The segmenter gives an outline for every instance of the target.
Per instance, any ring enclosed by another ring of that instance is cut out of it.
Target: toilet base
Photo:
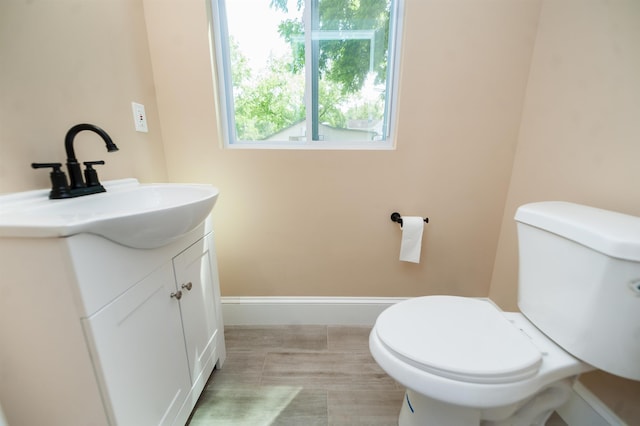
[[[406,390],[398,421],[399,426],[539,426],[543,426],[554,410],[564,404],[569,399],[574,378],[557,381],[525,401],[507,406],[484,409],[458,406],[435,400],[408,389]]]
[[[467,407],[462,407],[438,401],[420,394],[409,389],[407,389],[404,396],[402,408],[401,408],[398,422],[399,426],[480,426],[481,410]]]

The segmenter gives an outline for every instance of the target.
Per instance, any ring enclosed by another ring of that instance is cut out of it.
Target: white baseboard
[[[221,297],[224,325],[352,325],[373,326],[378,315],[388,307],[407,298],[403,297],[378,298],[373,297]],[[558,410],[559,414],[569,426],[626,426],[611,410],[580,383],[576,382],[570,401]]]
[[[628,425],[616,415],[600,400],[583,385],[578,381],[574,384],[572,394],[569,401],[557,410],[556,410],[560,416],[569,426],[578,425],[601,426],[624,426]]]
[[[325,325],[362,325],[373,326],[378,315],[389,306],[408,298],[396,297],[389,298],[335,297],[221,297],[222,304],[223,320],[225,325],[283,325],[287,324],[308,325],[320,324]]]

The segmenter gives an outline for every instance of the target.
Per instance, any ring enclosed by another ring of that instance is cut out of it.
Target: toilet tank
[[[633,380],[640,380],[640,217],[632,216],[566,202],[540,202],[520,206],[515,216],[518,234],[519,260],[518,305],[523,314],[540,330],[571,354],[596,368]]]

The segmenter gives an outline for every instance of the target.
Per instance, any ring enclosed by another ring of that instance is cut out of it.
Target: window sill
[[[227,143],[223,144],[225,149],[242,150],[242,149],[271,150],[347,150],[372,151],[395,150],[395,146],[391,141],[375,143],[367,142],[359,143],[347,142],[332,142],[318,141],[310,143],[272,142],[264,142],[260,141],[250,142],[244,141],[242,142],[236,142],[231,144]]]

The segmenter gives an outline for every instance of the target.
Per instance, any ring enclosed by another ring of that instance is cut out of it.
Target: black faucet
[[[69,185],[64,172],[60,171],[61,163],[32,163],[33,169],[50,167],[54,169],[51,174],[52,189],[48,198],[55,199],[70,198],[107,191],[100,183],[93,165],[104,164],[104,161],[94,161],[84,162],[86,168],[84,172],[86,182],[83,180],[81,168],[76,158],[73,144],[75,136],[80,132],[86,130],[92,131],[96,133],[104,140],[108,153],[119,150],[108,134],[103,130],[97,126],[90,124],[79,124],[72,127],[67,133],[65,137],[65,148],[67,156],[67,167],[69,174]]]
[[[98,134],[104,141],[108,152],[118,151],[117,147],[113,142],[109,135],[103,130],[97,126],[90,124],[79,124],[72,127],[67,133],[65,137],[65,148],[67,157],[67,161],[66,165],[69,173],[69,185],[71,191],[86,192],[82,190],[87,187],[82,177],[81,167],[76,158],[73,144],[75,136],[80,132],[86,130],[92,131]],[[99,191],[92,191],[86,193],[104,192],[104,188],[100,185],[99,186],[103,189]],[[82,195],[86,194],[78,194]]]

